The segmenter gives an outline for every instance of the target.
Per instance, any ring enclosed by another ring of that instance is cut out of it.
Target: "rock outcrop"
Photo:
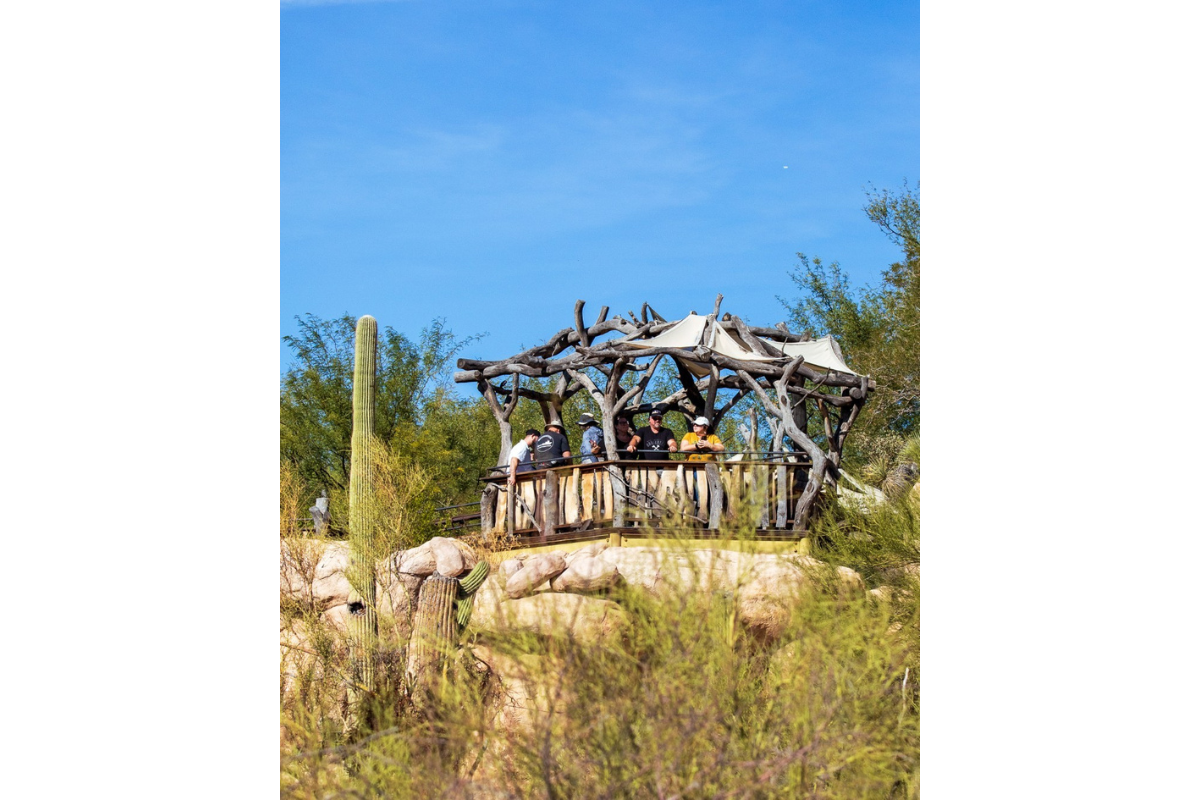
[[[861,575],[845,567],[834,568],[805,555],[748,552],[713,548],[613,547],[604,540],[570,552],[556,551],[517,555],[500,563],[474,596],[470,627],[495,635],[510,629],[548,636],[567,635],[594,642],[618,632],[628,621],[621,606],[604,595],[620,586],[638,587],[660,598],[689,592],[720,593],[736,601],[738,619],[761,635],[779,635],[791,609],[808,592],[821,589],[860,594],[866,591]],[[456,579],[478,564],[479,556],[462,541],[439,537],[381,560],[377,569],[381,628],[381,635],[402,639],[408,636],[421,585],[433,574]],[[349,612],[346,604],[350,588],[345,573],[350,558],[346,542],[328,542],[321,551],[311,542],[286,544],[281,554],[281,593],[310,602],[332,628],[345,631]]]

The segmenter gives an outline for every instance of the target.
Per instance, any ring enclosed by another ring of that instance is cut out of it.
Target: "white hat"
[[[707,427],[710,424],[708,418],[704,416],[699,416],[694,419],[693,425],[702,425]]]

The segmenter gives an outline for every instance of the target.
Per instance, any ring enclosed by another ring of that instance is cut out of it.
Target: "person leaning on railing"
[[[538,429],[527,429],[522,440],[515,444],[510,452],[510,461],[507,481],[509,485],[514,485],[516,474],[533,470],[531,447],[540,435]]]
[[[693,423],[693,431],[683,435],[680,451],[688,454],[687,461],[712,461],[716,459],[714,454],[726,450],[717,435],[708,433],[709,420],[703,416],[698,416]]]
[[[672,453],[677,451],[677,444],[673,433],[669,428],[663,427],[663,412],[659,409],[655,409],[650,412],[648,426],[638,429],[627,448],[628,452],[639,453],[641,460],[669,460],[668,452]]]

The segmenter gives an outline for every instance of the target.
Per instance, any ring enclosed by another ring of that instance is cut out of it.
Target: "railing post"
[[[516,501],[517,482],[521,479],[518,477],[513,485],[507,486],[507,513],[506,526],[508,535],[511,537],[515,535],[515,519],[517,506]]]
[[[553,533],[559,517],[558,500],[558,475],[554,469],[547,469],[545,475],[545,483],[542,498],[542,521],[541,538],[544,542],[547,537]]]
[[[720,529],[720,521],[722,514],[724,502],[724,493],[717,464],[713,462],[706,462],[705,471],[709,492],[709,510],[708,529],[713,530]]]

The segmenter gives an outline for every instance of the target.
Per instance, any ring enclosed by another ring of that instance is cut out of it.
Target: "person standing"
[[[508,476],[508,485],[514,485],[516,474],[533,470],[532,457],[532,447],[540,435],[539,430],[527,429],[522,440],[515,444],[510,452]]]
[[[723,452],[725,448],[718,436],[708,433],[709,420],[703,416],[698,416],[693,423],[693,431],[684,435],[680,450],[689,454],[687,458],[688,461],[712,461],[716,459],[714,453]]]
[[[636,459],[637,453],[629,451],[629,447],[634,435],[634,430],[629,417],[622,415],[617,417],[615,424],[615,437],[617,441],[618,454],[621,459]]]
[[[580,418],[578,424],[583,427],[581,442],[581,464],[595,463],[606,459],[605,447],[602,430],[591,413],[583,413]]]
[[[678,448],[673,432],[669,428],[663,427],[663,412],[657,408],[650,412],[648,426],[638,429],[627,448],[628,451],[638,453],[638,457],[643,460],[665,460],[669,458],[668,453],[677,452]]]
[[[534,459],[537,468],[547,468],[567,465],[571,457],[570,446],[564,432],[565,428],[561,422],[553,421],[547,424],[545,432],[538,438],[534,447]]]

